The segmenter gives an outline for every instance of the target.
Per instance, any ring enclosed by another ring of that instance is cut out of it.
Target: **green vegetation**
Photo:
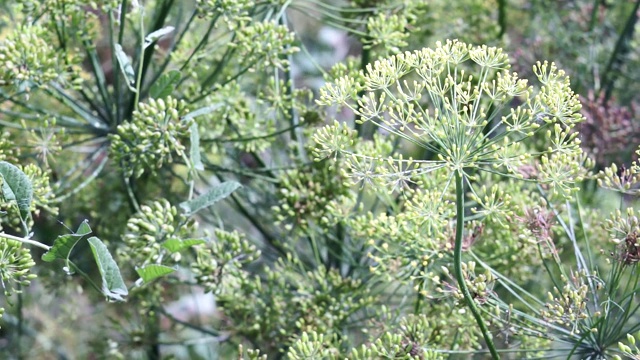
[[[637,69],[640,64],[639,1],[576,0],[348,1],[288,0],[239,1],[111,0],[0,1],[0,285],[0,356],[9,359],[455,359],[459,358],[528,359],[634,359],[640,355],[636,342],[640,335],[640,226],[637,197],[640,190]]]

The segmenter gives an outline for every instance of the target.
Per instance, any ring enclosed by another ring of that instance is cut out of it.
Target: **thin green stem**
[[[640,0],[637,0],[629,16],[612,52],[607,65],[602,75],[601,80],[602,88],[598,91],[600,92],[604,91],[604,103],[610,99],[617,76],[617,70],[619,70],[625,60],[624,58],[630,50],[629,44],[635,32],[635,26],[638,20],[638,10],[640,7]]]
[[[145,41],[144,40],[145,35],[144,30],[144,16],[143,9],[141,8],[137,11],[140,11],[139,17],[140,35],[140,57],[138,61],[138,67],[136,81],[136,91],[134,95],[133,109],[136,110],[138,109],[140,98],[140,94],[142,90],[142,79],[144,64],[145,49],[144,46]]]
[[[3,238],[11,240],[17,241],[31,245],[41,248],[48,251],[50,247],[46,245],[36,241],[25,238],[18,237],[4,233],[0,233],[0,238]]]
[[[507,14],[506,16],[507,10],[507,0],[498,0],[498,23],[500,30],[498,36],[499,39],[503,37],[506,32],[507,28],[506,24]]]
[[[462,174],[462,170],[455,170],[456,201],[456,229],[454,255],[454,266],[455,274],[458,285],[462,292],[466,302],[474,317],[482,333],[488,348],[491,354],[493,359],[501,359],[493,342],[491,334],[486,326],[466,284],[462,271],[462,248],[464,224],[464,180]]]

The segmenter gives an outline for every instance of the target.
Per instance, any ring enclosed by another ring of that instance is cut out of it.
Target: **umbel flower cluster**
[[[357,139],[361,134],[338,122],[326,126],[315,134],[315,160],[340,157],[347,177],[391,194],[399,191],[404,197],[404,218],[417,224],[424,219],[416,236],[435,240],[427,247],[410,254],[387,241],[377,244],[373,241],[372,269],[395,267],[384,264],[384,259],[397,259],[399,264],[422,265],[421,269],[409,269],[417,283],[415,289],[422,296],[430,296],[420,278],[438,279],[438,271],[448,275],[448,267],[453,267],[457,285],[440,282],[441,293],[451,293],[468,306],[493,357],[499,358],[490,333],[478,308],[496,297],[492,290],[493,276],[474,274],[472,262],[463,263],[461,253],[470,251],[484,225],[506,228],[520,210],[512,188],[515,179],[526,189],[528,185],[536,185],[549,201],[568,200],[579,190],[576,184],[587,175],[590,162],[583,154],[577,132],[573,131],[574,126],[583,120],[577,95],[570,88],[569,78],[551,62],[538,63],[532,68],[537,80],[532,84],[509,71],[509,58],[500,48],[469,45],[456,40],[449,40],[434,47],[393,55],[368,65],[365,72],[347,73],[321,89],[319,104],[350,109],[362,129],[374,127],[378,136],[394,135],[405,148],[418,150],[421,158],[406,157],[403,152],[375,153],[358,150]],[[469,209],[474,213],[474,223],[465,218],[465,197],[474,203]],[[432,252],[444,261],[443,271],[434,268],[435,262],[428,261]],[[466,225],[476,228],[465,238]]]
[[[170,253],[163,245],[165,242],[176,241],[186,237],[194,231],[197,225],[194,221],[179,213],[177,208],[164,199],[140,206],[140,212],[129,219],[127,223],[127,232],[123,237],[123,241],[126,246],[118,251],[118,257],[124,261],[129,261],[137,265],[142,265],[150,263],[160,263],[164,257],[168,257]],[[171,259],[175,262],[180,261],[180,253],[173,253]]]
[[[366,74],[348,74],[321,88],[320,104],[351,108],[358,121],[374,123],[382,133],[393,134],[433,154],[430,159],[379,158],[352,151],[353,137],[337,124],[326,127],[316,134],[316,159],[343,156],[354,180],[373,183],[392,190],[415,180],[418,176],[442,169],[450,174],[448,187],[456,170],[470,183],[478,170],[536,182],[545,188],[551,195],[566,198],[576,191],[575,183],[584,177],[585,171],[582,165],[585,161],[577,134],[569,130],[583,120],[577,95],[571,90],[568,77],[552,63],[537,63],[533,68],[539,83],[532,87],[528,81],[509,71],[509,58],[499,48],[467,45],[454,39],[430,48],[399,54],[368,64]]]
[[[24,26],[17,29],[6,38],[0,46],[0,84],[11,87],[17,92],[27,92],[32,88],[44,85],[60,76],[61,72],[58,68],[61,62],[54,47],[46,42],[46,29],[36,26]]]
[[[188,138],[190,122],[181,119],[187,112],[184,101],[179,101],[169,96],[164,99],[149,99],[147,103],[140,103],[138,110],[133,112],[133,119],[118,126],[116,134],[112,136],[111,150],[114,155],[120,163],[128,176],[140,177],[145,171],[152,172],[157,168],[162,167],[163,163],[172,159],[173,153],[184,158],[185,152],[184,139]]]

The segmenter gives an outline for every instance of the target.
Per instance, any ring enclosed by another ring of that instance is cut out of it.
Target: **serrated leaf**
[[[202,239],[186,239],[182,240],[173,238],[166,241],[162,243],[162,247],[163,247],[171,253],[176,253],[193,246],[203,244],[207,242]]]
[[[161,277],[172,273],[177,271],[173,268],[162,265],[156,264],[151,264],[142,267],[136,268],[136,271],[144,283],[148,283],[156,279]]]
[[[206,193],[192,200],[181,203],[180,206],[188,215],[193,214],[200,210],[210,206],[219,201],[229,196],[234,191],[242,186],[240,183],[233,181],[224,182],[211,189]]]
[[[193,165],[196,170],[205,170],[201,160],[200,147],[199,143],[200,141],[198,126],[195,122],[190,127],[190,155],[191,161]]]
[[[3,183],[1,189],[3,198],[7,201],[16,201],[20,214],[20,216],[23,222],[27,220],[29,216],[33,194],[33,187],[30,179],[24,172],[14,165],[5,161],[0,161],[0,181]]]
[[[166,26],[151,33],[146,36],[144,42],[144,47],[145,49],[152,44],[161,38],[170,33],[173,32],[175,28],[172,26]]]
[[[102,280],[102,290],[103,294],[113,301],[125,301],[124,297],[128,295],[128,291],[125,285],[119,269],[116,263],[104,243],[97,237],[93,236],[88,239],[92,252],[100,273]]]
[[[180,71],[176,70],[172,70],[159,77],[158,79],[151,87],[149,91],[149,96],[155,99],[164,98],[172,94],[175,89],[175,87],[180,80],[181,76]]]
[[[122,73],[125,78],[128,88],[133,92],[137,92],[135,85],[135,73],[130,60],[122,48],[121,44],[115,44],[114,48],[115,48],[116,57],[117,59]]]
[[[189,113],[182,117],[181,120],[186,121],[195,118],[195,117],[208,114],[214,111],[223,106],[222,104],[218,104],[214,105],[208,106],[201,108],[200,108]]]
[[[69,258],[72,251],[76,244],[85,236],[92,232],[87,220],[84,220],[80,225],[75,233],[58,236],[53,245],[46,253],[41,256],[42,260],[46,262],[51,262],[57,259],[65,260],[65,269],[70,274],[72,269],[69,263]]]

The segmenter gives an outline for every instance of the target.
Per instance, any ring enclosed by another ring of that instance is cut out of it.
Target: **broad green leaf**
[[[155,99],[164,98],[172,94],[175,88],[181,77],[180,71],[176,70],[172,70],[159,77],[158,79],[151,87],[149,91],[149,96]]]
[[[84,220],[80,225],[75,233],[71,234],[61,235],[55,240],[53,245],[46,253],[42,255],[42,260],[46,262],[51,262],[57,259],[65,260],[65,270],[71,274],[72,268],[69,263],[70,254],[77,243],[85,236],[92,232],[87,220]]]
[[[193,165],[196,170],[204,170],[204,167],[201,161],[200,146],[199,144],[200,140],[198,126],[195,122],[190,127],[190,155],[191,161]]]
[[[25,173],[17,167],[5,161],[0,161],[0,180],[2,183],[2,195],[5,201],[16,201],[22,221],[26,221],[29,217],[31,204],[33,195],[33,189],[31,181]]]
[[[127,85],[131,91],[136,92],[135,83],[135,73],[130,60],[122,48],[121,44],[115,44],[115,50],[117,59],[122,73],[125,78]]]
[[[171,253],[176,253],[193,246],[203,244],[207,242],[202,239],[186,239],[182,240],[173,238],[166,241],[161,244],[166,249]]]
[[[137,267],[136,271],[140,277],[144,282],[144,283],[148,283],[156,279],[161,277],[172,273],[177,271],[173,268],[162,265],[156,264],[151,264],[141,267]]]
[[[144,42],[144,47],[145,49],[152,44],[161,38],[170,33],[173,32],[175,28],[172,26],[166,26],[151,33],[146,36]]]
[[[103,294],[113,301],[125,301],[124,297],[129,293],[125,285],[119,269],[107,248],[101,240],[94,236],[88,239],[92,252],[100,273],[102,280],[102,288]]]
[[[229,196],[234,191],[242,186],[240,183],[233,181],[224,182],[216,186],[204,194],[192,200],[181,203],[180,206],[187,214],[193,214],[202,209],[208,207],[221,200]]]
[[[195,118],[195,117],[208,114],[214,111],[223,106],[222,104],[215,104],[217,105],[205,106],[207,107],[200,108],[189,113],[182,117],[181,120],[186,121]]]

